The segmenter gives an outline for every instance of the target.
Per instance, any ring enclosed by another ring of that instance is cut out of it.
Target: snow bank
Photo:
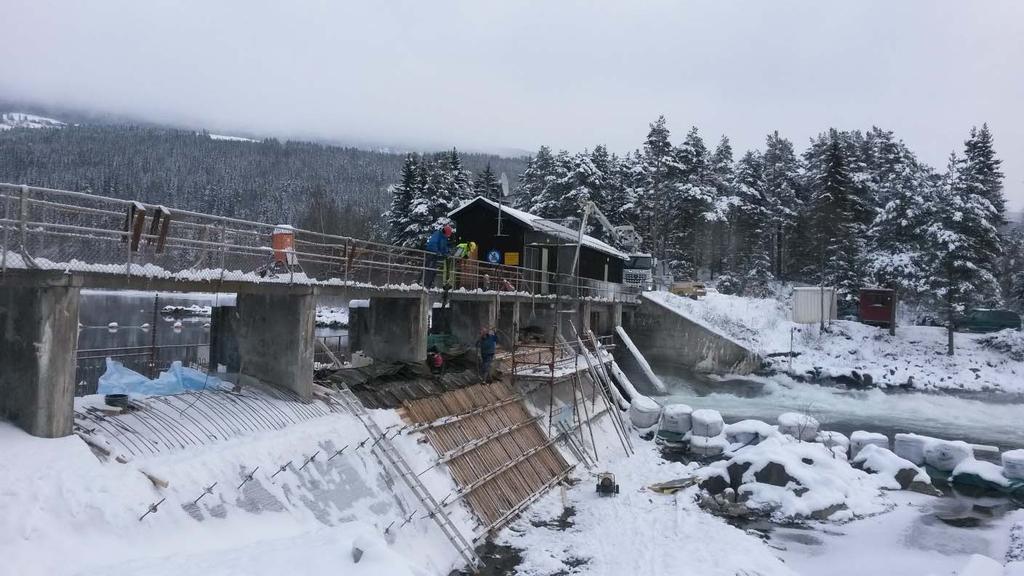
[[[988,557],[978,554],[973,554],[965,565],[956,572],[956,576],[1004,576],[1004,572],[1002,564]]]
[[[120,362],[106,358],[106,372],[98,379],[97,394],[115,394],[160,395],[178,394],[190,390],[230,388],[231,386],[214,376],[183,366],[180,361],[173,362],[168,371],[160,372],[158,378],[151,380],[143,375],[124,367]]]
[[[816,419],[808,415],[794,412],[788,412],[780,415],[777,420],[780,433],[786,434],[800,440],[809,441],[814,440],[817,435],[820,424]]]
[[[1024,332],[1006,331],[991,335],[960,333],[956,335],[957,355],[945,356],[946,333],[943,327],[899,326],[894,337],[885,330],[855,322],[833,321],[828,332],[821,333],[816,325],[797,324],[789,320],[790,301],[786,299],[744,297],[710,292],[698,301],[663,292],[654,295],[662,304],[681,311],[688,316],[737,341],[767,360],[773,369],[800,378],[830,378],[851,379],[884,387],[909,386],[918,389],[989,390],[1024,394]],[[789,358],[791,343],[795,357]]]
[[[514,571],[519,576],[547,576],[552,574],[647,575],[689,574],[707,576],[733,576],[740,574],[767,576],[795,576],[795,572],[777,559],[777,552],[760,540],[699,509],[694,501],[695,486],[673,495],[664,495],[644,489],[651,484],[689,477],[697,467],[663,460],[654,444],[635,440],[636,453],[626,460],[609,420],[601,419],[595,422],[594,430],[604,466],[615,473],[621,492],[613,497],[601,497],[594,492],[594,476],[584,473],[584,480],[560,494],[557,490],[542,498],[497,538],[498,543],[522,549],[522,562]],[[576,512],[569,518],[570,528],[561,529],[552,523],[563,514],[563,503]]]
[[[420,504],[400,483],[396,485],[369,450],[354,448],[368,434],[360,422],[347,414],[332,414],[276,431],[254,433],[222,442],[134,460],[125,464],[100,462],[79,438],[36,439],[5,423],[0,423],[0,442],[6,460],[0,471],[0,574],[64,576],[245,574],[249,576],[279,576],[283,574],[388,574],[447,575],[457,564],[458,555],[433,522],[418,513],[410,525],[398,527]],[[418,435],[408,435],[401,447],[415,470],[425,470],[434,452],[416,442]],[[438,500],[455,488],[444,471],[430,470],[421,477]],[[475,526],[464,504],[450,506],[455,524],[468,535]],[[366,547],[360,563],[352,562],[352,548],[357,542]],[[393,412],[377,421],[383,426],[401,422]],[[168,482],[165,488],[156,487],[141,471]],[[152,504],[162,501],[155,512],[140,518]],[[318,456],[300,471],[303,461],[318,452]],[[328,458],[347,444],[349,448],[333,459]],[[195,502],[209,485],[212,493]]]
[[[724,427],[724,421],[721,415],[718,411],[710,409],[700,409],[692,412],[691,416],[692,424],[692,433],[694,436],[711,437],[716,437],[722,434]]]

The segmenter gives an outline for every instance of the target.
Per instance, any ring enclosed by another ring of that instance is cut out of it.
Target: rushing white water
[[[892,434],[898,432],[913,432],[942,438],[957,439],[1009,448],[1024,447],[1024,404],[968,399],[947,395],[916,393],[887,393],[877,389],[859,391],[798,382],[786,377],[759,378],[738,380],[709,381],[656,366],[655,370],[669,388],[669,395],[654,397],[661,403],[682,402],[697,408],[713,408],[721,412],[727,421],[751,418],[774,423],[779,414],[790,411],[810,413],[822,423],[822,428],[848,433],[854,430],[862,429]]]

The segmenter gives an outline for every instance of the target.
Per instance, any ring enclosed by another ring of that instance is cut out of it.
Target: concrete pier
[[[368,310],[368,320],[369,333],[363,340],[362,345],[367,355],[379,361],[390,362],[422,362],[426,360],[428,316],[430,309],[430,304],[426,294],[400,298],[371,298]]]
[[[240,381],[243,385],[248,377],[269,385],[293,391],[304,401],[312,400],[315,313],[316,309],[316,298],[313,290],[308,288],[303,291],[283,294],[265,293],[239,293],[231,320],[238,348]]]
[[[480,328],[493,326],[497,328],[498,320],[496,301],[453,301],[449,303],[450,309],[449,318],[452,335],[462,344],[473,346],[479,337]]]
[[[79,304],[79,288],[75,286],[0,286],[0,419],[7,419],[33,435],[48,438],[67,436],[72,433]]]

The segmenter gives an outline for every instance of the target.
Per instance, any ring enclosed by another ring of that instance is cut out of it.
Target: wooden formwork
[[[464,497],[488,531],[496,529],[513,517],[522,506],[565,476],[570,467],[522,402],[505,383],[495,383],[450,391],[438,396],[405,402],[406,417],[414,424],[421,424],[428,440],[448,466],[459,488],[458,497]]]

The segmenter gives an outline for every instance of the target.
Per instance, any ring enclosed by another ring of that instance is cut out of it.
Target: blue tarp
[[[98,380],[98,394],[111,394],[166,395],[182,393],[188,390],[196,390],[225,388],[229,386],[216,377],[184,366],[178,361],[173,362],[168,371],[160,373],[158,378],[151,380],[145,376],[125,367],[119,362],[106,358],[106,372]]]

